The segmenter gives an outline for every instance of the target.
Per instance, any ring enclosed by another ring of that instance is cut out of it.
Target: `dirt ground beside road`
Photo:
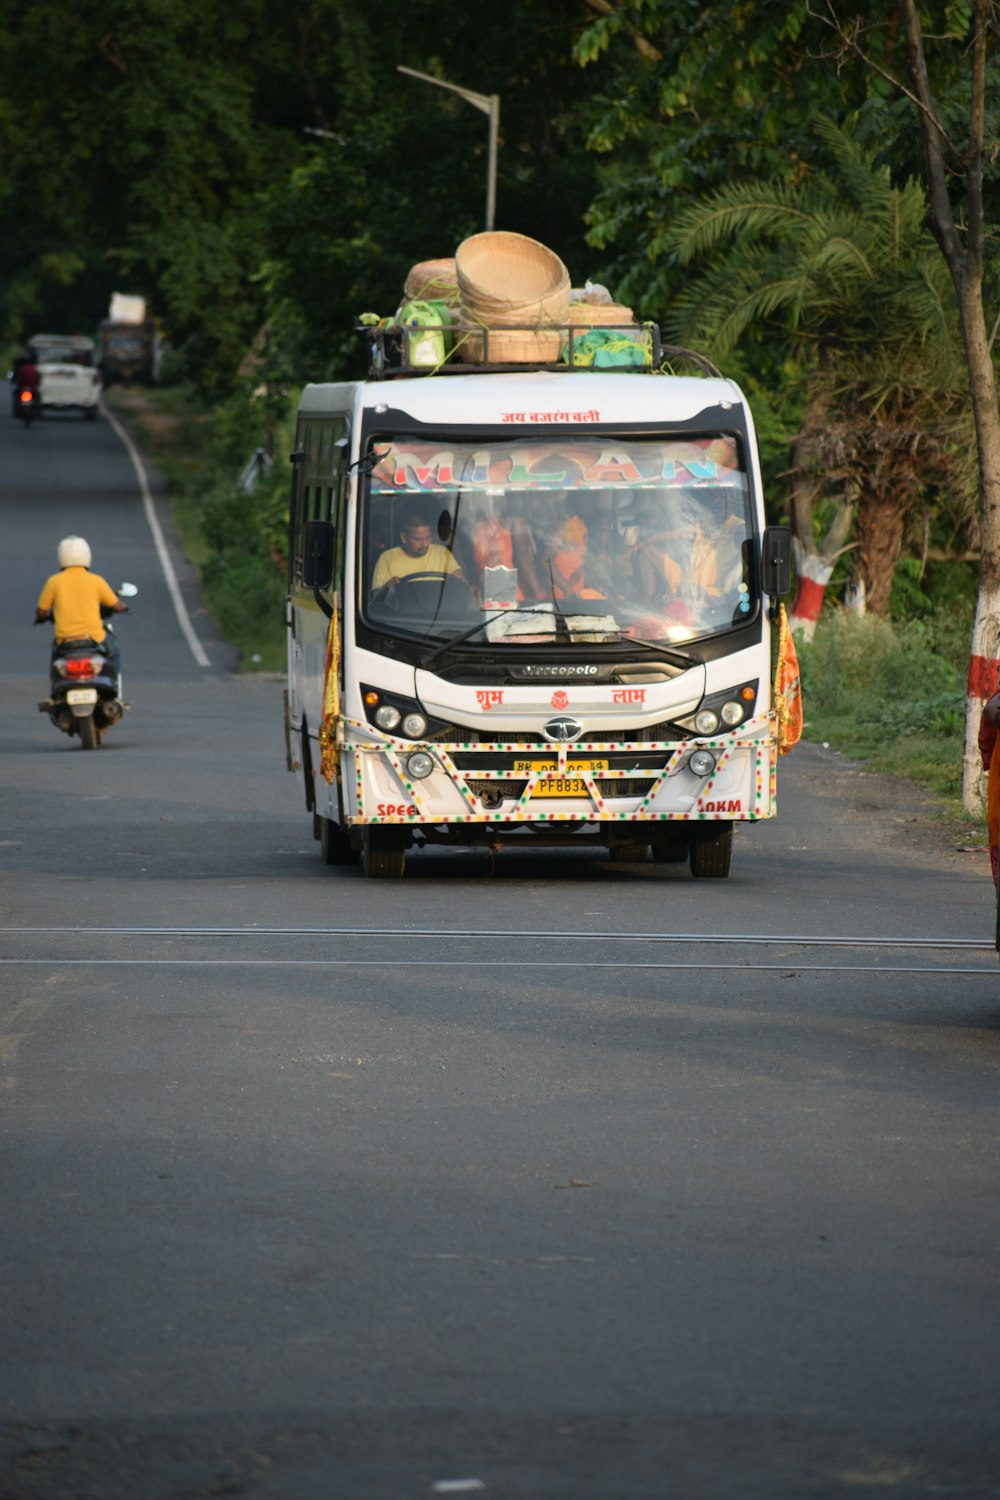
[[[953,817],[943,799],[905,778],[869,771],[864,763],[841,755],[835,748],[804,740],[791,752],[786,762],[809,760],[812,773],[821,782],[823,798],[838,802],[842,819],[856,829],[863,827],[865,840],[882,848],[892,847],[930,857],[943,868],[978,874],[985,883],[991,880],[985,826]],[[781,768],[779,764],[779,818],[781,802]]]

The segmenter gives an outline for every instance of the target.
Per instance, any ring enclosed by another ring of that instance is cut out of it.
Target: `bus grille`
[[[596,787],[603,798],[613,798],[645,796],[655,782],[656,778],[649,778],[596,779]]]

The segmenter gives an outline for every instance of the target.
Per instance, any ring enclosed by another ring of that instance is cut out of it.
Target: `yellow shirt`
[[[89,638],[99,642],[104,640],[106,633],[100,614],[100,604],[111,605],[117,602],[117,595],[103,578],[82,567],[73,566],[51,576],[44,585],[38,601],[38,610],[53,610],[55,636],[58,641],[80,638]]]
[[[423,556],[410,556],[401,546],[390,549],[380,555],[375,566],[372,585],[376,590],[393,579],[420,573],[446,575],[459,570],[459,565],[448,549],[441,544],[432,544]]]

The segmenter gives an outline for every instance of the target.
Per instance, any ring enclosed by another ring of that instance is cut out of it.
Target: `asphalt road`
[[[952,851],[917,796],[807,744],[781,764],[779,819],[740,833],[730,881],[693,883],[682,866],[613,865],[597,853],[417,853],[399,884],[322,868],[296,784],[284,769],[280,682],[234,676],[232,653],[213,637],[181,558],[173,558],[209,666],[200,666],[178,625],[130,459],[111,426],[65,415],[25,430],[0,417],[0,517],[6,577],[2,611],[0,1081],[0,1500],[184,1500],[229,1494],[259,1500],[401,1500],[449,1493],[545,1500],[795,1500],[1000,1496],[1000,1336],[997,1281],[1000,988],[986,858]],[[46,692],[47,639],[29,621],[60,536],[73,529],[91,540],[95,570],[141,589],[119,630],[130,713],[94,754],[59,735],[34,705]]]

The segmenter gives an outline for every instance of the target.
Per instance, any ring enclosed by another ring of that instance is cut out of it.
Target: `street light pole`
[[[484,95],[402,65],[398,65],[396,70],[430,84],[453,91],[489,117],[489,128],[486,212],[485,230],[492,231],[495,223],[496,189],[500,99],[498,95]]]

